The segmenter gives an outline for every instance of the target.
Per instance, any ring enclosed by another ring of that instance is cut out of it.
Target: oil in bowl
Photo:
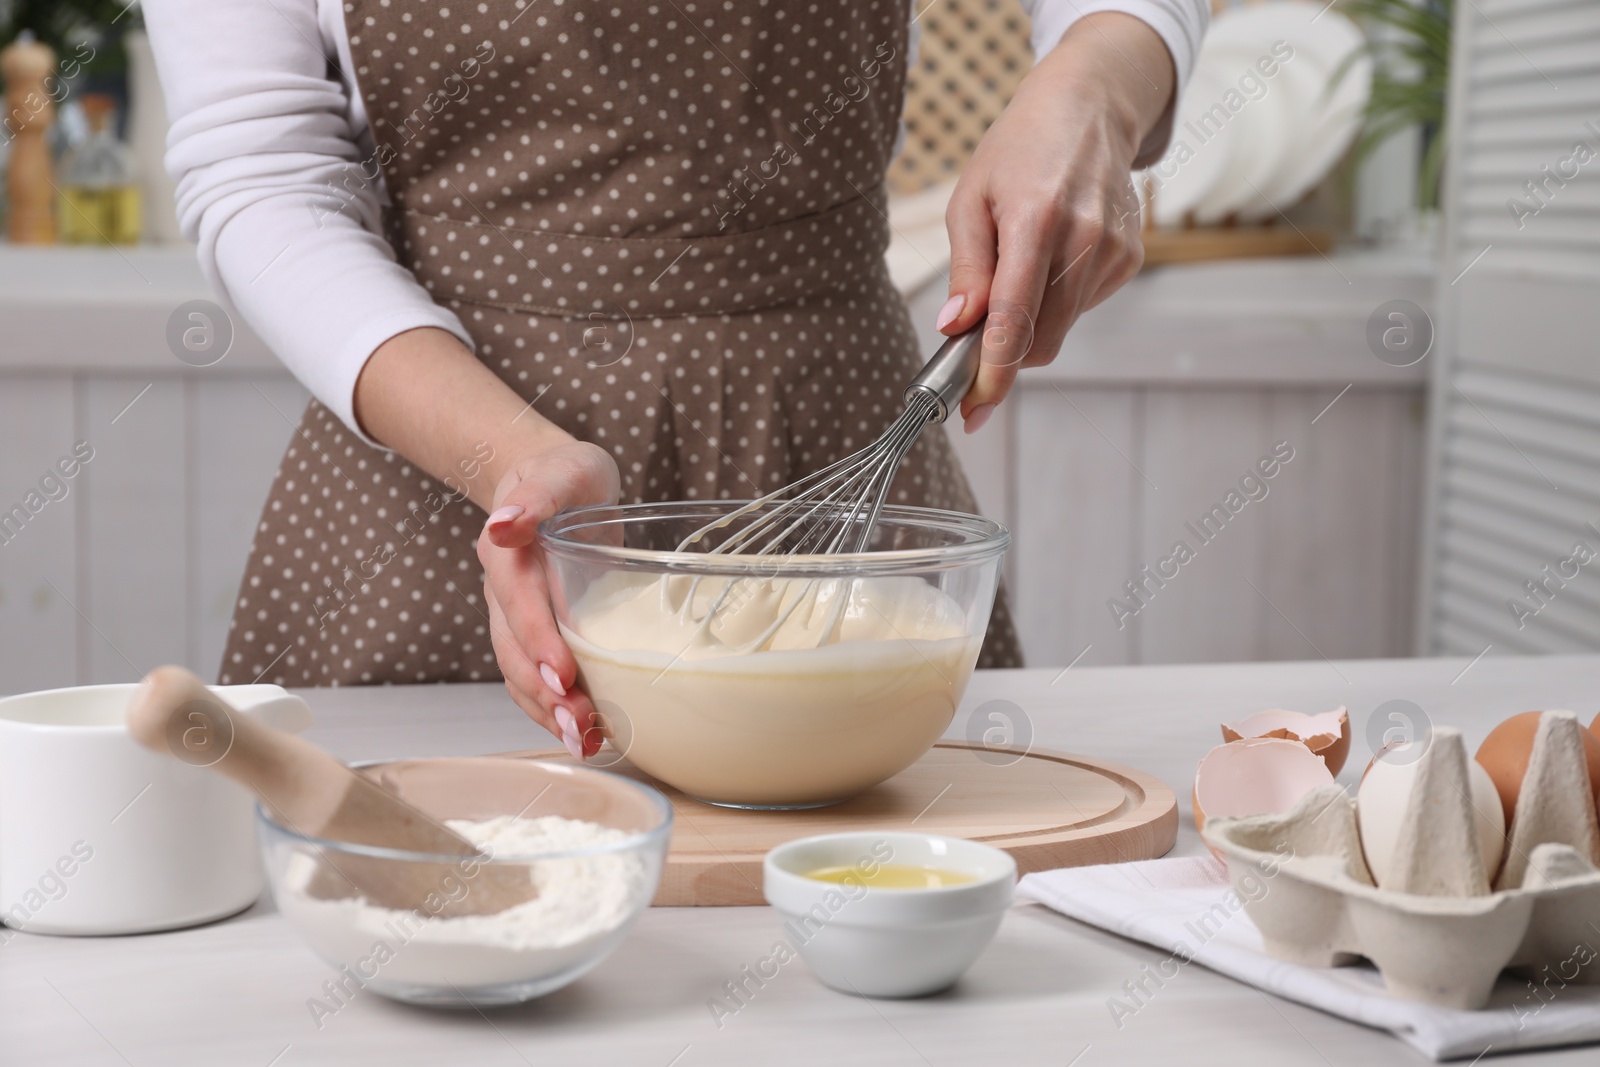
[[[779,915],[785,940],[823,983],[844,993],[873,997],[925,996],[953,985],[983,952],[1000,926],[1012,898],[1018,867],[1008,853],[983,843],[940,835],[900,831],[858,831],[809,837],[787,842],[768,852],[763,862],[764,896]]]
[[[969,884],[978,880],[977,875],[967,872],[901,864],[879,864],[864,870],[856,863],[821,867],[805,872],[804,876],[814,880],[844,884],[859,883],[873,889],[939,889]]]

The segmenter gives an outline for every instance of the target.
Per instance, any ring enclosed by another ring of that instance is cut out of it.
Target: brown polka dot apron
[[[902,109],[908,13],[903,0],[813,0],[803,13],[771,3],[670,0],[661,4],[493,1],[456,6],[356,0],[345,5],[352,54],[391,207],[389,237],[399,258],[474,337],[478,357],[539,412],[573,435],[611,450],[620,469],[623,501],[754,497],[814,471],[875,438],[901,410],[903,389],[925,358],[883,261],[888,238],[883,181]],[[253,545],[220,674],[221,681],[317,685],[498,680],[474,542],[485,517],[457,489],[354,437],[322,404],[311,402],[276,477]],[[972,512],[974,499],[943,431],[924,434],[896,477],[893,500]],[[1004,600],[995,608],[980,666],[1016,666],[1021,660]]]

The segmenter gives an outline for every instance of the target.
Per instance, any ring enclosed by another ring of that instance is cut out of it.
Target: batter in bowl
[[[638,768],[700,799],[719,804],[764,807],[799,807],[834,803],[889,778],[925,753],[949,725],[977,658],[982,635],[969,633],[965,614],[951,597],[919,577],[833,578],[740,578],[645,575],[616,571],[597,579],[573,607],[563,633],[577,661],[581,683],[608,720],[610,738]]]

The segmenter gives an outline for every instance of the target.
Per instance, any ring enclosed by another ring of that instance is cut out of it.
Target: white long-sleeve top
[[[206,277],[307,388],[358,435],[353,400],[355,383],[369,355],[388,338],[415,327],[434,326],[450,331],[471,348],[473,342],[456,316],[433,301],[381,236],[380,211],[388,199],[380,180],[355,189],[345,179],[351,166],[372,157],[375,148],[355,76],[340,0],[144,0],[143,9],[171,119],[166,166],[177,185],[178,215],[185,237],[196,242]],[[1032,41],[1038,57],[1052,49],[1072,23],[1092,12],[1119,11],[1138,17],[1158,32],[1172,55],[1180,88],[1188,81],[1209,15],[1208,0],[1021,0],[1032,19]],[[1145,160],[1159,156],[1171,127],[1165,120],[1140,153]],[[342,190],[338,210],[329,209],[329,187]]]

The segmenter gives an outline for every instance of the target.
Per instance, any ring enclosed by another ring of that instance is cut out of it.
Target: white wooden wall
[[[195,374],[0,375],[0,420],[6,443],[0,454],[0,488],[8,509],[77,441],[88,441],[95,456],[70,483],[70,495],[45,507],[11,542],[0,546],[0,693],[70,684],[128,680],[161,663],[183,663],[211,675],[219,664],[230,611],[262,500],[293,427],[278,412],[297,419],[308,394],[280,372],[203,377]]]
[[[1366,350],[1361,332],[1370,309],[1391,297],[1419,298],[1429,287],[1426,263],[1359,258],[1188,268],[1141,276],[1120,299],[1086,317],[1057,366],[1025,374],[1019,394],[980,435],[958,440],[985,510],[1013,527],[1017,541],[1007,567],[1027,651],[1034,665],[1083,664],[1396,655],[1408,652],[1419,461],[1421,372],[1380,365]],[[0,553],[0,693],[79,683],[128,680],[165,661],[213,674],[219,661],[232,601],[262,500],[307,396],[244,331],[217,366],[189,369],[168,352],[164,328],[171,309],[206,292],[188,251],[144,249],[122,255],[81,251],[0,249],[0,511],[10,508],[81,439],[96,453],[63,500],[48,504]],[[1281,439],[1293,443],[1297,458],[1124,630],[1116,629],[1104,602]]]
[[[1027,651],[1039,663],[1067,663],[1092,643],[1085,664],[1389,657],[1409,651],[1421,421],[1418,400],[1411,391],[1353,390],[1313,426],[1312,422],[1337,390],[1131,387],[1024,392],[1015,422],[1019,453],[1033,458],[1020,475],[1015,507],[1017,598]],[[1185,530],[1279,442],[1289,442],[1295,456],[1208,545]],[[1119,627],[1106,603],[1143,565],[1154,565],[1180,538],[1196,550],[1196,558],[1154,594],[1137,616]]]

